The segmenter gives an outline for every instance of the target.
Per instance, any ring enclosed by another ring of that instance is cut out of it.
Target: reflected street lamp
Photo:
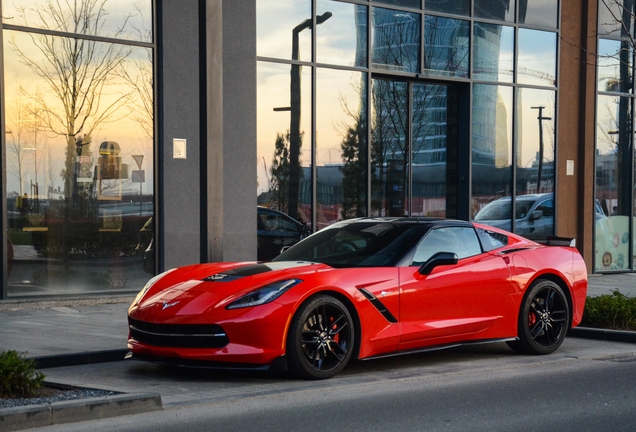
[[[540,189],[542,173],[543,164],[544,148],[543,135],[543,131],[542,120],[551,120],[551,117],[543,117],[542,112],[545,107],[543,106],[538,106],[536,107],[531,107],[531,109],[539,109],[539,114],[537,118],[539,122],[539,159],[538,163],[537,184],[537,193],[540,193]]]
[[[290,176],[288,192],[289,193],[288,204],[288,214],[295,219],[298,219],[298,201],[300,177],[300,167],[299,163],[300,147],[301,85],[301,66],[297,64],[292,64],[291,69],[290,104],[291,117],[290,122]],[[299,36],[300,32],[306,29],[311,29],[313,26],[313,19],[307,19],[292,29],[292,61],[299,61]],[[316,25],[322,24],[333,15],[330,11],[316,17]]]

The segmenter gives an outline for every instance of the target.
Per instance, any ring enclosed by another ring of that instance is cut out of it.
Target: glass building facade
[[[634,2],[630,0],[607,2],[599,0],[596,117],[595,188],[595,205],[594,270],[598,272],[636,270],[636,206],[634,136],[633,112],[634,106],[634,71],[633,64],[635,35],[634,30]]]
[[[635,271],[636,203],[633,113],[634,2],[626,0],[583,2],[576,0],[190,0],[96,1],[0,0],[0,129],[2,178],[0,184],[2,300],[52,295],[132,293],[138,291],[153,274],[195,262],[256,260],[260,233],[259,205],[284,212],[317,231],[339,220],[367,216],[435,216],[474,220],[507,229],[540,241],[551,235],[575,237],[590,272]]]
[[[154,256],[146,251],[153,237],[154,187],[154,69],[153,5],[151,0],[132,3],[125,1],[95,2],[91,1],[59,2],[44,0],[2,0],[3,102],[6,174],[4,192],[8,256],[7,297],[58,294],[112,293],[139,289],[151,276],[144,268],[144,259],[153,272]]]
[[[539,240],[554,234],[554,211],[556,136],[557,60],[559,33],[559,1],[341,1],[328,0],[281,2],[261,0],[257,1],[257,104],[258,204],[278,209],[318,229],[342,219],[363,216],[439,216],[481,220]]]

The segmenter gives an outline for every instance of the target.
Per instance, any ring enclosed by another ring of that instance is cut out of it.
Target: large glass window
[[[152,40],[150,1],[144,1],[135,6],[120,3],[83,2],[75,9],[72,3],[48,1],[32,2],[3,2],[3,19],[11,9],[11,24],[23,26],[4,30],[3,37],[7,172],[6,190],[8,229],[13,255],[7,293],[12,296],[130,291],[142,286],[154,270],[154,254],[149,246],[153,238],[153,161],[154,121],[152,45],[129,46],[125,39]],[[78,39],[47,34],[48,29],[122,39],[122,43],[108,43],[85,38]],[[78,28],[67,26],[73,21],[85,24]],[[38,28],[39,32],[30,32],[29,27]]]
[[[473,56],[473,78],[479,80],[509,82],[513,82],[514,62],[514,28],[512,27],[475,22],[474,27]]]
[[[510,229],[511,211],[512,164],[513,143],[512,139],[513,91],[512,87],[477,84],[473,86],[472,131],[472,189],[471,216],[481,221],[487,220],[500,227]],[[487,204],[499,199],[502,204],[498,204],[496,208],[502,208],[501,216],[494,219],[485,212],[479,213]]]
[[[468,77],[469,58],[470,26],[468,21],[454,19],[429,15],[425,16],[425,40],[424,69],[428,74],[447,76]]]
[[[503,0],[499,1],[487,0],[474,0],[474,9],[475,17],[508,22],[515,22],[515,0]]]
[[[598,91],[609,92],[632,93],[631,79],[632,71],[632,50],[629,42],[616,40],[603,39],[599,39],[599,47],[597,65],[598,69],[597,82]]]
[[[455,182],[447,178],[449,119],[448,105],[449,101],[449,92],[447,86],[420,84],[412,85],[411,162],[412,169],[411,176],[411,191],[410,216],[427,216],[442,217],[446,216],[447,206],[446,198],[447,188],[455,187]]]
[[[3,24],[16,25],[54,31],[137,41],[152,43],[152,2],[148,0],[132,2],[125,0],[59,2],[50,0],[2,0]],[[68,13],[72,8],[73,19]]]
[[[317,5],[317,12],[319,16],[330,17],[317,27],[316,52],[318,63],[325,63],[337,65],[367,67],[366,33],[367,27],[367,7],[328,0],[318,0]]]
[[[628,32],[628,34],[634,34],[634,19],[633,12],[630,11],[630,4],[633,8],[633,0],[605,0],[599,0],[598,17],[598,33],[599,37],[620,37],[622,32]],[[624,22],[627,26],[622,26]]]
[[[596,250],[595,263],[596,271],[629,269],[629,223],[632,212],[631,205],[632,194],[630,185],[632,133],[632,99],[625,97],[599,95],[597,101],[596,181],[595,252]]]
[[[406,207],[409,153],[408,134],[408,103],[409,96],[407,83],[384,80],[373,80],[372,87],[372,141],[371,145],[372,169],[372,216],[404,216]]]
[[[309,8],[315,6],[314,27],[299,32],[306,44],[306,55],[301,52],[302,70],[300,131],[302,176],[299,190],[310,198],[298,197],[300,215],[313,218],[317,230],[339,219],[363,215],[380,216],[405,216],[475,217],[481,209],[494,202],[503,203],[505,219],[502,226],[541,240],[554,232],[554,168],[559,0],[457,0],[375,0],[367,2],[354,0],[300,0],[286,6],[259,0],[258,7],[259,132],[259,203],[293,213],[288,207],[290,175],[283,176],[280,189],[271,187],[276,180],[271,168],[277,135],[281,155],[292,153],[284,134],[294,128],[286,126],[290,95],[286,93],[292,63],[289,45],[274,55],[275,44],[289,39],[275,22],[285,20],[288,33],[310,16]],[[268,18],[273,13],[264,6],[295,12],[294,20],[283,17]],[[472,191],[470,206],[459,202]],[[470,175],[459,171],[470,164]],[[464,123],[473,119],[471,128]]]
[[[556,152],[555,141],[555,91],[526,88],[518,88],[516,102],[516,131],[518,136],[516,152],[516,180],[517,206],[523,201],[528,208],[516,213],[515,232],[531,238],[543,238],[554,233],[554,220],[553,215],[540,215],[533,213],[544,200],[553,199],[555,183],[554,161]]]
[[[371,35],[372,45],[372,67],[386,70],[402,72],[418,73],[420,68],[421,27],[420,14],[374,7],[372,11],[372,31]]]
[[[257,18],[257,56],[277,58],[288,60],[296,60],[311,61],[312,23],[311,0],[295,0],[291,2],[276,0],[258,0],[256,4]]]
[[[524,29],[519,29],[518,40],[517,83],[546,86],[556,86],[556,33],[536,30]]]
[[[257,69],[258,76],[257,87],[257,116],[258,204],[281,211],[302,222],[311,222],[311,67],[259,62]],[[292,85],[297,89],[295,94],[290,94]],[[296,81],[290,85],[290,80]]]
[[[618,271],[636,268],[636,191],[634,187],[636,166],[634,147],[634,127],[633,123],[634,95],[633,45],[634,37],[634,1],[599,1],[597,79],[595,177],[595,208],[594,269],[599,272]]]
[[[359,72],[344,71],[318,68],[316,84],[319,89],[330,89],[318,93],[316,103],[316,149],[317,227],[322,228],[339,220],[367,216],[368,154],[368,131],[366,115],[367,111],[364,96],[367,90],[366,75]]]
[[[558,20],[558,2],[553,0],[521,0],[517,3],[519,4],[519,23],[529,25],[553,28],[557,28]]]

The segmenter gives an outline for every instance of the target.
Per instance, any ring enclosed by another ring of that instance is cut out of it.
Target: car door
[[[511,297],[513,291],[507,264],[501,255],[483,252],[475,229],[471,226],[433,228],[418,244],[410,267],[400,267],[400,318],[401,328],[400,349],[412,349],[425,346],[472,340],[503,337],[510,327],[509,321],[507,327],[504,317],[516,316],[516,306]],[[438,252],[449,252],[457,254],[458,263],[435,267],[430,274],[421,274],[418,268]]]

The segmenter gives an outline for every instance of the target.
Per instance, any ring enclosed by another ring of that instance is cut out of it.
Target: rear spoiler
[[[576,239],[572,238],[553,236],[548,236],[546,240],[538,242],[550,246],[561,246],[572,247],[572,248],[576,247]]]

